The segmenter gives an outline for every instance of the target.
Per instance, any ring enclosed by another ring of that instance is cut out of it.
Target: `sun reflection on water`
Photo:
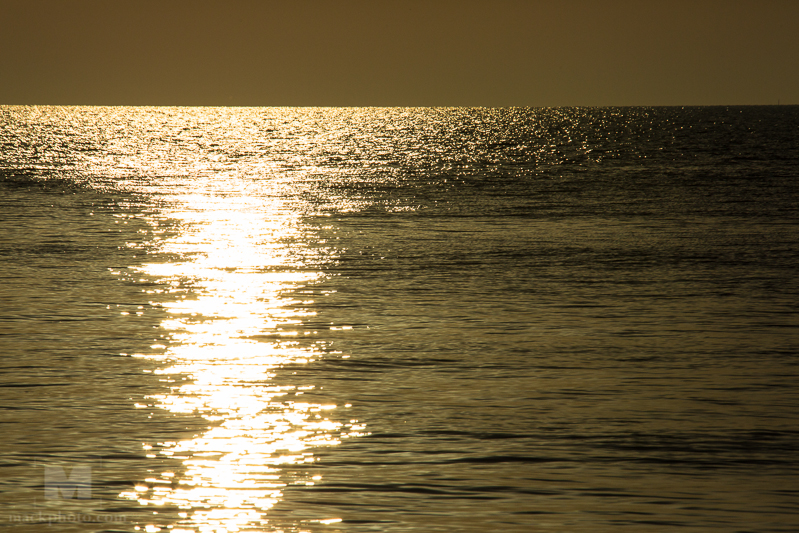
[[[295,473],[314,461],[313,448],[339,444],[342,437],[357,436],[364,426],[345,427],[331,417],[337,406],[301,401],[304,393],[315,388],[310,384],[276,385],[273,379],[285,364],[308,364],[325,354],[319,343],[298,341],[297,337],[315,334],[303,328],[303,321],[315,314],[306,307],[314,302],[286,296],[293,290],[321,279],[322,274],[302,263],[303,240],[299,217],[262,197],[254,199],[238,195],[197,195],[180,197],[181,208],[167,214],[181,223],[180,235],[161,241],[162,250],[184,259],[168,263],[145,265],[144,272],[169,284],[176,292],[190,288],[190,295],[165,304],[171,317],[161,324],[171,337],[160,347],[162,353],[137,355],[162,361],[160,371],[169,390],[148,398],[152,405],[136,405],[141,408],[159,407],[174,413],[196,414],[205,417],[212,427],[191,440],[143,444],[148,457],[154,460],[165,457],[182,461],[182,472],[162,471],[120,496],[138,501],[142,505],[179,507],[182,531],[234,531],[267,525],[266,512],[283,498],[281,489],[289,483],[313,485],[321,476]],[[335,522],[337,518],[325,518],[324,522]]]

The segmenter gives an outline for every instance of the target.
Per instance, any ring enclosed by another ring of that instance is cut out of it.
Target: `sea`
[[[799,106],[556,108],[250,108],[1,106],[0,128],[0,532],[330,532],[799,532]]]

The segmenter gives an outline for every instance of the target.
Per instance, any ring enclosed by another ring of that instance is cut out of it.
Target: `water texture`
[[[799,193],[799,107],[479,109],[103,108],[6,106],[0,108],[0,523],[8,531],[338,532],[487,531],[796,531],[799,527]]]

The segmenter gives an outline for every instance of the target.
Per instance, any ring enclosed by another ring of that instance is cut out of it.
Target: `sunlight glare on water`
[[[149,397],[153,406],[173,412],[202,415],[212,424],[208,431],[191,440],[160,444],[157,454],[150,443],[143,444],[152,459],[159,454],[183,460],[185,472],[165,471],[121,496],[137,500],[143,505],[180,507],[187,527],[198,527],[200,531],[232,531],[265,521],[266,511],[282,498],[281,488],[288,483],[311,485],[320,477],[309,474],[286,479],[284,469],[314,462],[313,448],[339,444],[343,424],[330,418],[335,405],[302,401],[304,391],[315,388],[312,384],[274,385],[270,383],[280,366],[312,362],[322,354],[314,343],[298,343],[295,337],[315,334],[302,328],[303,319],[314,314],[302,307],[313,301],[299,301],[284,293],[322,278],[322,273],[306,268],[296,256],[302,231],[298,216],[264,195],[208,194],[180,194],[168,216],[180,222],[179,234],[162,242],[162,251],[184,259],[175,262],[146,264],[142,273],[169,283],[174,288],[190,284],[192,296],[167,303],[170,319],[161,324],[170,336],[159,355],[138,354],[164,362],[160,374],[172,385],[168,393]]]

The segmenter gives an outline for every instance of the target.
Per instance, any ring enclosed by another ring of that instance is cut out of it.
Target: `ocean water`
[[[5,531],[289,532],[634,531],[798,531],[799,517],[799,106],[741,107],[498,109],[378,109],[4,107],[0,109],[0,523]]]

